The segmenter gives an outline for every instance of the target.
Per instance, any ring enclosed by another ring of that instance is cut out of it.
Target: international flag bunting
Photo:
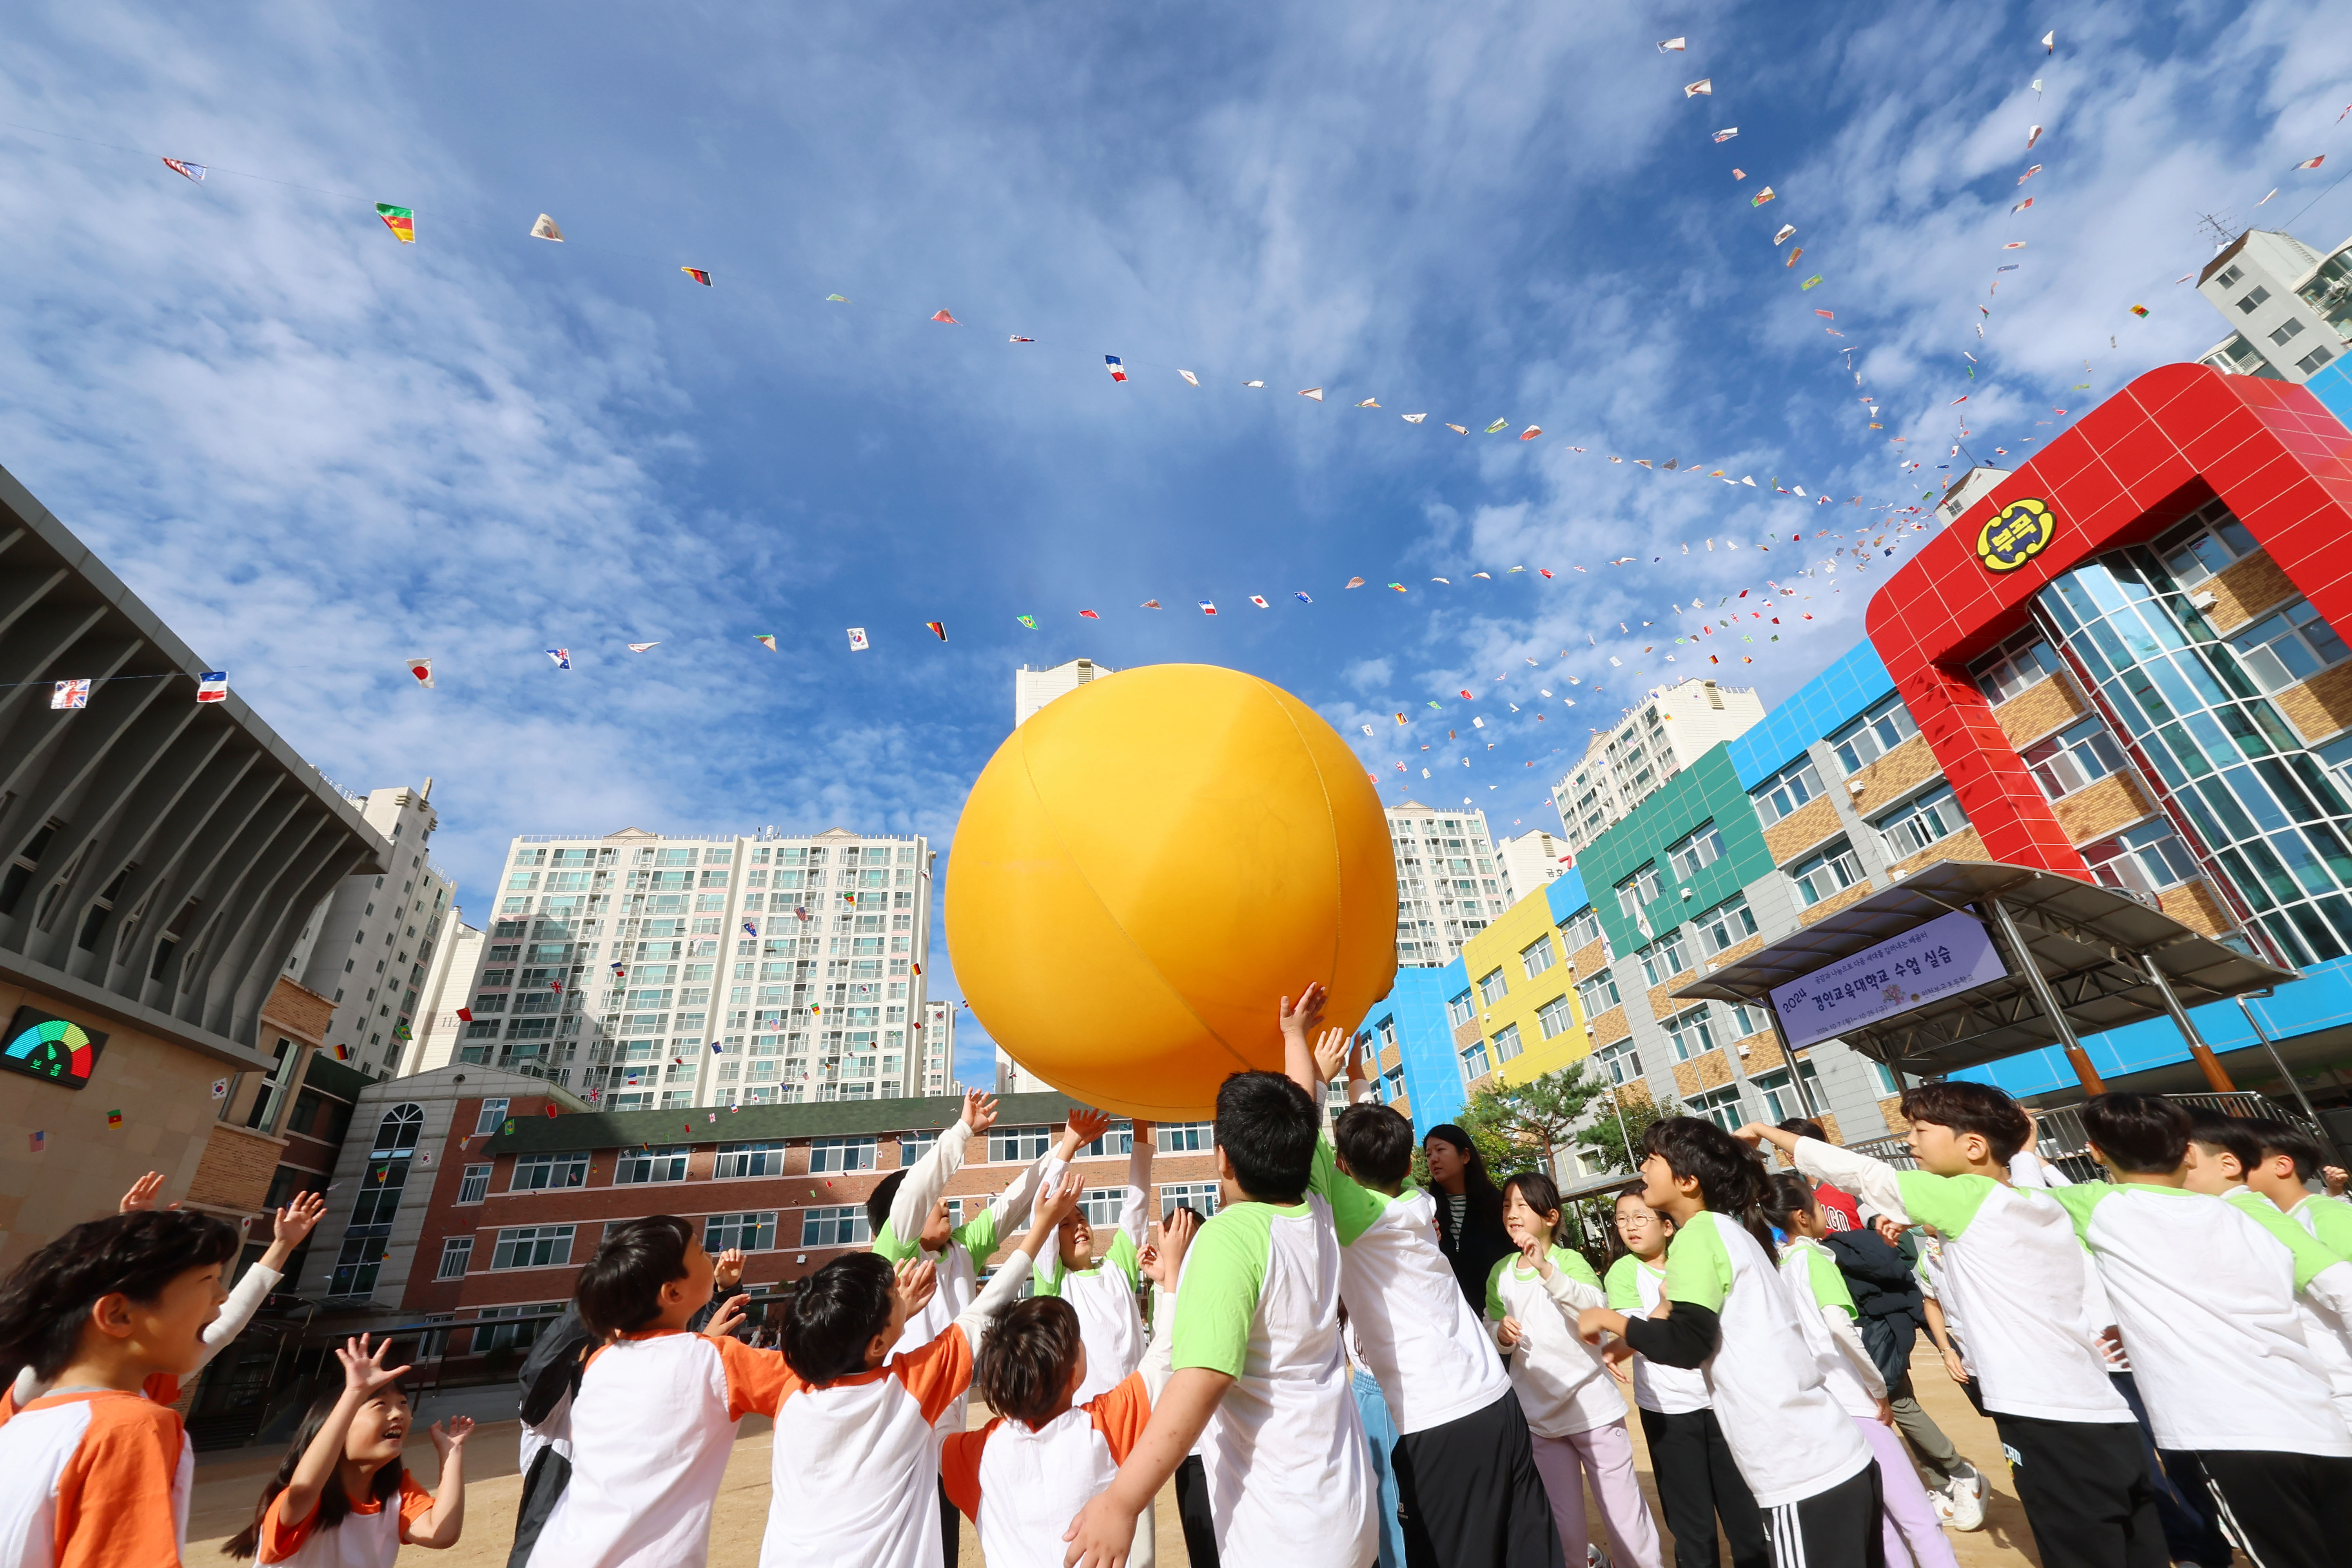
[[[1485,428],[1486,433],[1491,434],[1500,432],[1507,427],[1507,418],[1498,418]]]
[[[925,623],[928,629],[942,643],[948,640],[943,622],[930,621]]]
[[[1178,373],[1188,384],[1196,387],[1201,384],[1198,376],[1192,371],[1179,368]]]
[[[1657,46],[1659,52],[1684,52],[1686,48],[1686,37],[1676,37],[1671,39],[1660,41]]]
[[[1035,339],[1016,334],[1013,334],[1008,336],[1008,342],[1014,343],[1034,343]]]
[[[572,667],[567,648],[544,648],[545,655],[549,656],[558,669],[569,670]]]
[[[1092,609],[1082,608],[1078,613],[1082,618],[1097,619],[1101,618],[1097,612]]]
[[[854,652],[868,650],[870,645],[866,630],[861,627],[851,627],[846,629],[849,649]]]
[[[407,670],[421,687],[431,689],[435,686],[433,661],[429,657],[415,656],[407,660]]]
[[[1113,383],[1125,383],[1129,378],[1119,356],[1106,354],[1105,361],[1108,373]]]
[[[1409,592],[1404,585],[1397,582],[1392,582],[1386,585],[1393,591],[1402,594]]]
[[[911,973],[917,976],[920,976],[922,973],[921,965],[919,963],[910,964]]]
[[[1801,291],[1806,291],[1818,285],[1823,281],[1823,276],[1817,274],[1805,280],[1801,286]]]
[[[1016,617],[1019,624],[1031,630],[1038,629],[1038,623],[1034,616],[1024,615]]]
[[[123,1122],[123,1112],[117,1109],[109,1110],[108,1117],[108,1124],[110,1128],[120,1128]]]
[[[82,709],[88,707],[92,681],[89,679],[60,680],[55,683],[49,707],[54,710]]]
[[[658,646],[658,641],[654,642],[634,643],[625,644],[629,652],[640,654]]]
[[[2036,198],[2030,196],[2013,205],[2010,210],[2012,215],[2033,206]]]
[[[559,1115],[559,1109],[557,1105],[551,1102],[543,1106],[544,1113],[549,1119],[557,1119]]]
[[[200,703],[210,703],[223,701],[228,693],[228,680],[225,671],[207,671],[200,674],[195,700]]]
[[[414,244],[415,239],[413,209],[379,203],[374,207],[380,218],[403,244]]]
[[[1319,402],[1324,400],[1324,389],[1318,386],[1301,390],[1298,395]]]
[[[193,182],[201,184],[208,173],[205,165],[166,156],[161,159],[165,166]]]
[[[1213,616],[1219,613],[1213,601],[1203,600],[1198,602],[1200,608],[1205,616]]]
[[[688,266],[682,266],[680,270],[699,284],[707,288],[712,286],[712,276],[709,270]]]
[[[1688,84],[1684,89],[1686,99],[1700,96],[1712,95],[1712,79],[1704,79]]]
[[[1270,608],[1269,603],[1263,595],[1254,595],[1249,596],[1252,604],[1260,608]]]
[[[840,302],[846,303],[851,302],[847,298],[837,293],[833,293],[826,296],[824,302]]]
[[[1160,603],[1155,599],[1151,599],[1143,602],[1139,607],[1154,610],[1162,608]]]
[[[555,221],[547,213],[541,213],[530,231],[530,237],[560,243],[563,241],[564,237]]]
[[[2031,127],[2026,146],[2029,151],[2036,144],[2044,129],[2042,125],[2037,124]]]
[[[773,635],[767,634],[756,635],[754,640],[772,651],[777,651],[776,638]]]
[[[2148,317],[2150,313],[2147,308],[2143,305],[2135,304],[2131,308],[2131,312],[2137,317],[2144,319]]]
[[[1776,198],[1776,192],[1768,185],[1751,198],[1751,207],[1759,207]]]
[[[1530,426],[1522,432],[1518,438],[1524,441],[1534,439],[1542,434],[1541,426]]]
[[[470,1009],[462,1007],[457,1010],[457,1016],[461,1022],[472,1022],[473,1015]]]
[[[756,938],[759,933],[757,928],[752,922],[747,921],[742,923],[743,934],[747,937]]]
[[[42,1153],[45,1148],[46,1135],[45,1131],[32,1131],[28,1136],[29,1152],[36,1154]]]
[[[2315,170],[2323,164],[2325,160],[2325,153],[2309,159],[2295,165],[2296,170]]]
[[[1739,134],[1739,129],[1736,126],[1722,129],[1714,133],[1713,140],[1716,143],[1720,143],[1735,138]]]
[[[951,314],[949,310],[942,308],[929,319],[934,321],[949,324],[961,324]]]
[[[1314,602],[1309,595],[1304,591],[1296,591],[1294,596],[1301,602],[1310,605]]]
[[[351,1053],[347,1046],[337,1044],[331,1047],[337,1060],[341,1061],[350,1059]]]

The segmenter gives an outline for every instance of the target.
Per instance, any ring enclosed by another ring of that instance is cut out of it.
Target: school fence
[[[2042,1158],[2077,1182],[2102,1179],[2102,1173],[2088,1153],[2089,1142],[2081,1122],[2080,1102],[2034,1110],[2038,1133],[2037,1149]],[[2163,1096],[2189,1110],[2211,1110],[2239,1118],[2279,1120],[2293,1124],[2316,1139],[2324,1149],[2335,1147],[2328,1131],[2295,1108],[2254,1091],[2176,1093]],[[1893,1135],[1853,1143],[1853,1149],[1902,1169],[1917,1168],[1905,1137]]]

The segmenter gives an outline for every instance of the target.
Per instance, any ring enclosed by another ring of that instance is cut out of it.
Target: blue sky
[[[2010,463],[2140,369],[2201,352],[2223,329],[2179,277],[2211,253],[2201,212],[2334,243],[2352,223],[2351,161],[2352,38],[2312,5],[1402,5],[709,7],[268,5],[210,16],[86,0],[16,7],[0,71],[0,457],[300,750],[347,787],[436,779],[437,851],[478,913],[515,832],[781,827],[928,833],[947,856],[964,791],[1007,731],[1016,664],[1212,661],[1264,674],[1318,706],[1384,777],[1486,806],[1500,830],[1557,824],[1537,803],[1618,695],[1671,674],[1672,605],[1789,580],[1817,619],[1722,677],[1779,699],[1857,637],[1868,574],[1820,570],[1866,517],[1769,489],[1913,502],[1969,416],[1969,455]],[[378,199],[414,206],[420,243],[400,247],[371,215]],[[1755,477],[1759,489],[1634,468],[1635,457]],[[1755,544],[1797,529],[1843,533],[1760,557]],[[201,188],[170,174],[156,153],[211,164]],[[438,689],[413,689],[402,659],[434,656]],[[561,247],[525,237],[542,210],[570,237]]]

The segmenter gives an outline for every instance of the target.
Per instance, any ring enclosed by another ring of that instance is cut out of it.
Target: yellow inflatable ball
[[[1383,808],[1359,759],[1314,710],[1269,682],[1220,667],[1167,664],[1104,676],[1049,703],[1012,733],[983,770],[966,802],[947,867],[944,917],[955,973],[977,1017],[996,1042],[1037,1077],[1084,1103],[1151,1121],[1207,1119],[1223,1079],[1238,1069],[1282,1069],[1278,1002],[1318,980],[1329,989],[1327,1023],[1351,1028],[1394,982],[1397,900],[1394,861]]]

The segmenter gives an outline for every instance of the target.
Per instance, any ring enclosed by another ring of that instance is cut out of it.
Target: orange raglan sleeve
[[[182,1453],[183,1433],[178,1415],[144,1399],[114,1397],[93,1400],[88,1429],[58,1481],[56,1568],[177,1568],[180,1559],[173,1494]]]
[[[941,1458],[941,1480],[948,1498],[960,1511],[977,1524],[981,1502],[980,1468],[986,1444],[1003,1418],[992,1418],[979,1431],[952,1434],[944,1444]]]
[[[936,1422],[970,1385],[973,1369],[973,1348],[961,1327],[952,1323],[931,1342],[907,1354],[895,1357],[889,1364],[893,1373],[919,1401],[926,1422]]]
[[[1095,1429],[1103,1435],[1114,1463],[1124,1464],[1150,1421],[1150,1406],[1148,1388],[1140,1372],[1129,1374],[1122,1383],[1086,1405]]]
[[[265,1512],[258,1533],[257,1558],[259,1563],[266,1564],[282,1562],[295,1554],[308,1540],[319,1519],[321,1504],[315,1501],[307,1518],[289,1523],[282,1507],[285,1496],[283,1492],[272,1499]]]
[[[730,1420],[753,1412],[774,1416],[786,1398],[802,1386],[801,1381],[789,1368],[781,1351],[755,1350],[729,1336],[710,1341],[717,1347],[726,1381]]]
[[[399,1511],[403,1539],[406,1539],[408,1529],[436,1506],[437,1500],[434,1492],[425,1488],[404,1467],[400,1483]]]

